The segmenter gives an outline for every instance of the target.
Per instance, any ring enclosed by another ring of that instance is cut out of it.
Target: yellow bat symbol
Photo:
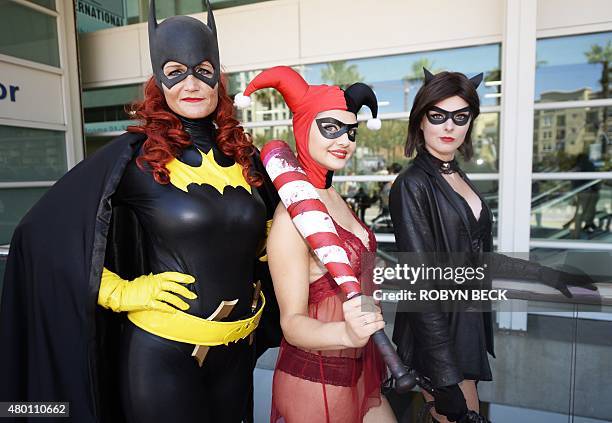
[[[216,189],[222,194],[226,186],[236,187],[242,186],[251,194],[251,188],[244,178],[242,172],[242,168],[237,162],[229,167],[222,167],[215,161],[212,149],[206,154],[198,150],[202,157],[202,161],[201,165],[197,167],[193,167],[186,164],[177,159],[174,159],[166,165],[170,173],[170,180],[171,184],[185,192],[190,184],[206,184],[210,185]]]

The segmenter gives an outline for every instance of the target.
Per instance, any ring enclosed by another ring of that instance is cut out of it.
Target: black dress
[[[489,381],[493,379],[487,355],[487,346],[485,332],[484,317],[489,315],[474,311],[457,313],[456,319],[452,322],[455,327],[450,329],[457,334],[454,340],[455,351],[461,351],[457,355],[457,361],[465,379]],[[480,216],[476,219],[471,208],[468,203],[460,194],[455,193],[463,204],[468,218],[470,236],[475,247],[474,253],[481,253],[487,236],[490,236],[492,228],[491,219],[484,203],[481,202],[482,206]]]

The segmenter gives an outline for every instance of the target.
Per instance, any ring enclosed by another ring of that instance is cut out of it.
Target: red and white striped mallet
[[[335,281],[349,299],[361,294],[361,288],[327,209],[321,200],[316,190],[301,167],[291,148],[283,141],[275,140],[266,144],[261,151],[261,158],[268,174],[273,183],[295,226],[319,259],[326,267]],[[382,329],[374,333],[372,337],[387,366],[396,381],[395,385],[397,392],[405,392],[413,388],[416,382],[411,372],[405,368],[392,344]]]

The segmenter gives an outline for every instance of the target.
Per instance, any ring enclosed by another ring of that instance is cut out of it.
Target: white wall
[[[387,0],[375,2],[368,0],[276,0],[239,7],[224,9],[215,12],[220,41],[221,59],[226,71],[230,72],[262,68],[282,64],[291,65],[455,47],[502,41],[504,20],[505,0],[472,0],[459,4],[454,0],[437,0],[434,5],[418,0]],[[80,35],[82,78],[85,87],[117,85],[144,81],[150,73],[146,23]],[[538,0],[537,36],[548,36],[560,32],[584,32],[609,29],[612,23],[612,2],[607,0]],[[204,19],[204,14],[196,14],[197,18]]]

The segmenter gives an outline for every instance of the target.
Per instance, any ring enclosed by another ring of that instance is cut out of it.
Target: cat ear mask
[[[484,74],[481,72],[473,77],[468,79],[472,84],[474,88],[476,90],[483,80]],[[435,75],[430,72],[429,70],[424,67],[423,66],[424,78],[425,84],[429,83],[434,77]]]

